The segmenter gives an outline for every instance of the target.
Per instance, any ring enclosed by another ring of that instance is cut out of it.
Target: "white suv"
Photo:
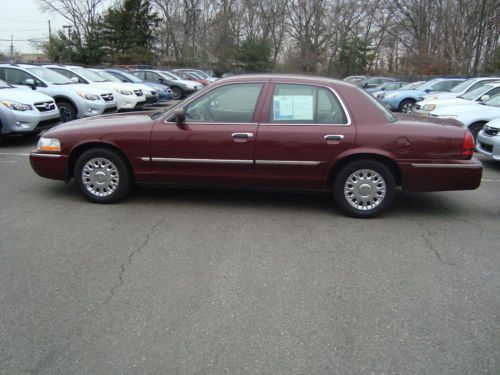
[[[105,112],[112,112],[116,111],[116,102],[114,97],[110,90],[87,85],[76,84],[64,76],[44,67],[26,64],[0,64],[0,79],[16,87],[23,88],[27,90],[35,90],[50,96],[54,99],[59,109],[62,122],[70,121],[75,119],[103,114]]]

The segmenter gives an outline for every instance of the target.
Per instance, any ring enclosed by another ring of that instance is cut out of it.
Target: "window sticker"
[[[300,95],[288,96],[284,95],[282,96],[274,96],[273,100],[274,112],[274,121],[280,121],[293,120],[291,121],[305,120],[312,121],[314,118],[314,114],[313,95]]]

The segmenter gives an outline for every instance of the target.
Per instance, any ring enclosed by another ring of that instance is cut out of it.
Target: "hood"
[[[418,105],[423,106],[428,104],[432,104],[436,105],[436,108],[446,105],[455,105],[464,106],[477,104],[477,102],[460,98],[451,98],[449,99],[428,99],[418,102]]]
[[[434,94],[427,94],[423,96],[424,98],[424,100],[435,99],[447,99],[459,97],[460,93],[442,92],[444,93]]]
[[[46,134],[52,136],[62,135],[67,133],[84,131],[95,132],[104,135],[117,131],[123,131],[124,127],[128,128],[132,127],[149,131],[155,120],[151,119],[150,115],[156,111],[141,111],[97,116],[84,118],[60,124],[50,129]]]
[[[487,112],[493,110],[500,111],[500,108],[491,106],[488,106],[475,102],[473,104],[461,105],[455,105],[443,106],[443,108],[438,108],[432,112],[435,115],[442,116],[451,115],[455,116],[460,115],[465,113],[478,112]]]
[[[63,87],[75,92],[79,92],[79,91],[99,96],[103,94],[108,94],[112,93],[112,90],[111,90],[97,86],[93,84],[81,84],[80,83],[76,84],[62,85],[56,87]]]
[[[53,102],[54,100],[53,98],[40,92],[33,90],[26,90],[14,88],[6,88],[4,89],[0,89],[0,100],[10,100],[18,102],[24,104],[32,104],[40,102],[45,102],[49,101]]]
[[[386,97],[390,94],[397,94],[398,96],[411,95],[409,96],[419,95],[419,93],[423,93],[424,91],[408,89],[409,90],[387,90],[382,92],[386,93],[383,95]]]

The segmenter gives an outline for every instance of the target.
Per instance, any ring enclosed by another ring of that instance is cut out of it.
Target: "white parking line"
[[[11,156],[28,156],[31,154],[25,153],[0,153],[0,156],[8,156],[6,155]]]
[[[483,179],[480,181],[485,182],[500,182],[500,179]]]

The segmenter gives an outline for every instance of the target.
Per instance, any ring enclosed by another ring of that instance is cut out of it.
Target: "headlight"
[[[45,151],[60,152],[61,150],[61,145],[59,140],[54,138],[47,138],[41,137],[38,142],[37,146],[38,150]]]
[[[4,106],[12,110],[19,111],[24,111],[31,110],[34,108],[30,105],[21,103],[18,102],[5,100],[1,102]]]
[[[92,101],[98,100],[100,99],[99,96],[91,94],[86,93],[81,91],[78,91],[77,94],[78,95],[84,99]]]
[[[427,104],[421,107],[421,109],[425,111],[431,111],[435,109],[436,107],[436,105],[434,104]]]
[[[133,95],[133,92],[128,90],[117,88],[115,88],[115,91],[120,94],[125,95]]]
[[[158,87],[153,87],[154,90],[159,91],[168,91],[164,88]]]
[[[393,98],[399,96],[399,94],[397,93],[390,93],[392,94],[387,94],[383,97],[387,99],[388,98]]]

